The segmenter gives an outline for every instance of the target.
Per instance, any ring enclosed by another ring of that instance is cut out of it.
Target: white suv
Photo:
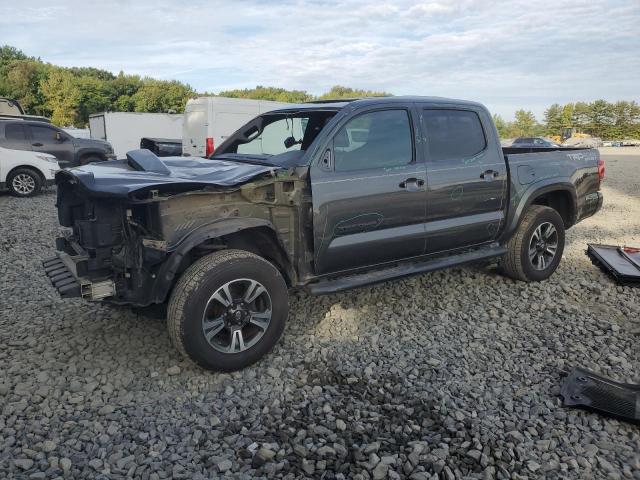
[[[8,188],[12,194],[19,197],[27,197],[39,193],[44,185],[53,183],[55,174],[60,168],[57,160],[54,156],[49,154],[30,151],[8,149],[0,147],[0,188]]]

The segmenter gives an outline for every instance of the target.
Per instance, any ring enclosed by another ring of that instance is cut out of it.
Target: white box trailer
[[[153,113],[127,112],[106,112],[89,115],[90,138],[105,140],[111,143],[117,158],[124,158],[128,151],[140,148],[141,138],[146,137],[174,139],[178,140],[182,138],[183,120],[183,114]]]
[[[204,157],[208,156],[229,136],[246,123],[260,114],[273,110],[288,107],[292,104],[280,102],[210,96],[190,99],[185,108],[183,133],[182,138],[182,149],[183,155]]]

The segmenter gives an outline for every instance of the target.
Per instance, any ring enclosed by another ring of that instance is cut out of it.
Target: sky
[[[66,66],[91,66],[111,71],[184,81],[202,93],[262,85],[304,90],[319,95],[335,84],[405,95],[434,95],[479,101],[509,120],[518,107],[533,111],[539,118],[551,103],[602,100],[640,100],[640,0],[534,0],[524,1],[454,0],[377,2],[354,0],[287,1],[245,0],[225,2],[193,0],[77,0],[24,0],[19,2],[0,0],[0,44],[9,44],[50,63]]]

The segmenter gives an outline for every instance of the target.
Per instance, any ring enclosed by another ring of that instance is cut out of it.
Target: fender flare
[[[176,248],[172,250],[170,255],[160,268],[158,272],[153,286],[150,293],[149,303],[160,303],[165,300],[173,284],[173,282],[185,256],[194,248],[207,240],[220,237],[245,230],[260,227],[265,227],[272,231],[277,239],[275,230],[271,222],[265,219],[253,218],[226,218],[199,227],[184,237],[176,244]],[[280,247],[286,252],[279,242]]]
[[[517,229],[524,213],[537,197],[547,193],[559,191],[567,192],[572,200],[571,211],[571,217],[569,225],[573,225],[578,211],[578,201],[575,186],[566,178],[560,181],[556,178],[552,178],[541,182],[536,183],[521,192],[521,196],[512,198],[512,204],[510,209],[510,213],[507,218],[506,227],[501,240],[508,240],[514,233]],[[516,200],[519,203],[515,204]]]
[[[94,147],[82,147],[75,153],[76,161],[80,163],[80,159],[84,157],[94,155],[106,159],[106,152],[98,148]]]

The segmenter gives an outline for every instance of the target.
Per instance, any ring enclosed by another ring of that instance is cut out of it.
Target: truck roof
[[[346,106],[351,105],[355,107],[371,105],[400,102],[405,102],[426,103],[440,105],[461,105],[477,107],[484,107],[480,103],[471,101],[431,96],[390,96],[388,97],[371,97],[356,99],[333,100],[306,102],[307,103],[295,104],[274,110],[268,113],[293,110],[340,110]]]

